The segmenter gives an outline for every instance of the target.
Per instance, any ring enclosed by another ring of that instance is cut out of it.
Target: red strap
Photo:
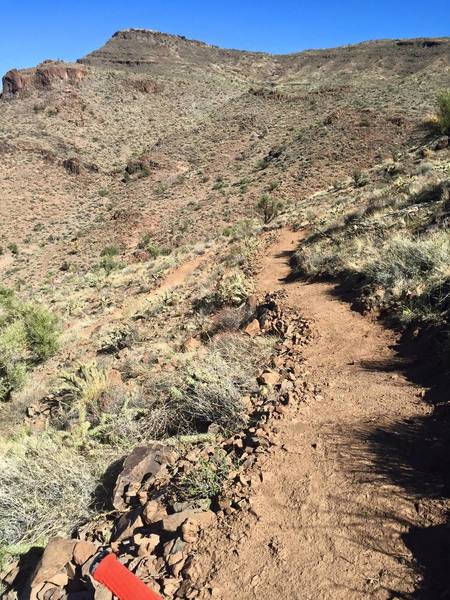
[[[102,584],[121,600],[161,600],[161,597],[153,591],[123,565],[122,565],[114,554],[109,554],[103,558],[95,569],[92,577],[98,582]]]

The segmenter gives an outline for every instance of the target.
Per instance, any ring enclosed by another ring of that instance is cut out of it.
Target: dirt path
[[[260,293],[283,288],[287,291],[289,304],[313,322],[315,339],[304,351],[310,385],[314,387],[310,401],[284,417],[279,423],[279,443],[263,467],[262,480],[252,500],[253,510],[235,519],[225,536],[208,540],[213,595],[228,600],[265,598],[346,600],[368,598],[386,599],[403,598],[417,587],[417,576],[411,560],[412,556],[401,536],[421,520],[413,494],[407,494],[403,486],[387,475],[383,464],[392,460],[381,443],[377,444],[375,431],[385,430],[401,420],[422,418],[430,411],[420,399],[421,389],[411,384],[395,366],[394,335],[376,323],[352,311],[348,305],[334,297],[332,286],[325,284],[285,283],[284,278],[289,274],[288,255],[301,239],[301,234],[284,231],[265,257],[257,285]]]

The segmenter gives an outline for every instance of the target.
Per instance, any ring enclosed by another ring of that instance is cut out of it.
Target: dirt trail
[[[122,307],[113,313],[113,317],[117,319],[131,316],[138,311],[143,309],[148,305],[149,301],[183,284],[187,279],[207,258],[207,253],[202,255],[197,255],[183,262],[178,266],[170,271],[162,280],[159,285],[143,298],[139,298],[133,297],[126,301]]]
[[[311,402],[303,403],[280,421],[280,443],[268,457],[262,472],[262,480],[252,500],[253,510],[235,519],[230,531],[219,540],[213,532],[207,543],[212,574],[211,583],[219,598],[241,600],[265,597],[310,600],[360,599],[364,598],[395,599],[412,592],[418,583],[412,560],[412,555],[400,537],[414,524],[419,524],[420,517],[413,497],[386,475],[384,449],[375,451],[372,432],[403,420],[423,417],[429,410],[420,399],[421,389],[413,385],[395,367],[394,334],[357,313],[333,295],[333,286],[326,284],[285,283],[284,279],[289,273],[289,256],[301,238],[301,234],[283,230],[279,241],[267,252],[257,284],[260,293],[282,288],[287,291],[289,304],[312,321],[315,339],[304,351],[308,372],[308,382],[315,386]]]

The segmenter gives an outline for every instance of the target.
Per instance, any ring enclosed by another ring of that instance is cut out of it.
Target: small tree
[[[257,204],[257,210],[262,216],[265,224],[267,224],[273,220],[279,213],[282,207],[282,202],[272,197],[265,193],[260,199]]]
[[[443,134],[450,134],[450,89],[438,95],[437,100],[438,110],[437,114],[439,125]]]

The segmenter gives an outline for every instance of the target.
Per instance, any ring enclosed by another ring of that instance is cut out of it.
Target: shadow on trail
[[[329,440],[334,446],[340,463],[347,474],[361,484],[377,484],[377,496],[366,503],[359,503],[355,500],[347,509],[343,503],[343,511],[351,522],[351,529],[354,533],[353,542],[364,550],[369,548],[395,558],[410,569],[412,578],[419,573],[421,581],[415,585],[415,592],[406,594],[404,582],[399,581],[397,589],[383,588],[393,594],[391,598],[407,598],[411,600],[436,600],[450,597],[450,528],[446,521],[446,508],[450,493],[450,408],[443,405],[430,414],[425,414],[417,418],[388,423],[378,427],[367,423],[352,431],[345,429],[334,433]],[[377,523],[378,536],[368,537],[367,523]],[[392,512],[392,498],[395,494],[397,513]],[[395,573],[390,576],[395,580]]]
[[[427,389],[422,399],[432,410],[414,418],[380,425],[365,422],[358,431],[340,431],[335,441],[343,468],[360,482],[379,482],[381,503],[383,504],[383,487],[389,488],[386,498],[393,494],[404,496],[409,507],[415,506],[414,514],[394,515],[375,509],[354,505],[357,544],[363,543],[391,556],[393,551],[383,535],[377,540],[368,540],[364,532],[364,521],[380,519],[388,527],[396,523],[403,548],[399,550],[397,559],[403,563],[407,562],[416,580],[414,593],[405,593],[400,582],[397,590],[383,588],[391,594],[390,598],[404,598],[410,600],[438,600],[450,597],[450,524],[448,514],[450,495],[450,405],[449,401],[450,375],[448,368],[436,353],[435,341],[440,332],[428,331],[418,336],[399,331],[398,342],[393,348],[393,359],[386,361],[365,361],[359,365],[362,369],[390,374],[400,372],[411,382]],[[362,310],[355,298],[355,288],[328,280],[335,285],[330,292],[331,297],[351,303],[353,310]],[[285,284],[299,282],[300,278],[296,274],[286,277]],[[384,325],[394,329],[392,320],[380,318]],[[286,258],[292,257],[294,252],[285,252]],[[412,555],[412,561],[405,556],[408,550]],[[417,584],[417,573],[420,579]]]

